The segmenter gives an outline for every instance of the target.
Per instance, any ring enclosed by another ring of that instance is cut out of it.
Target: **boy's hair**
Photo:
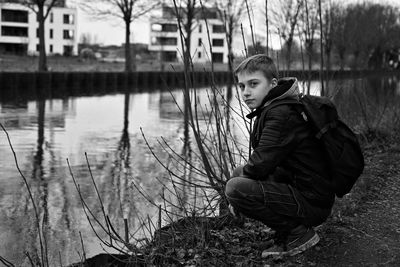
[[[257,54],[252,56],[251,56],[242,61],[236,68],[234,71],[235,78],[237,79],[238,72],[239,73],[245,72],[249,73],[253,73],[257,71],[261,71],[267,79],[271,80],[274,78],[278,79],[279,78],[279,74],[276,66],[274,62],[270,57],[265,54]]]

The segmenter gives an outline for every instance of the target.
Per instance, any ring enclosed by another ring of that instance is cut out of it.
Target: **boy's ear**
[[[275,78],[272,78],[271,83],[272,87],[273,87],[277,86],[278,82],[279,81]]]

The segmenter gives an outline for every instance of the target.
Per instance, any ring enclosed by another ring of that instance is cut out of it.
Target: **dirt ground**
[[[145,252],[146,263],[141,264],[125,265],[112,258],[101,255],[87,261],[88,266],[148,266],[149,260],[154,266],[277,266],[400,266],[400,142],[391,143],[386,141],[386,145],[370,145],[365,148],[365,171],[350,194],[336,202],[332,214],[327,221],[317,229],[321,240],[316,246],[301,254],[293,257],[261,259],[262,250],[271,245],[272,231],[262,223],[246,218],[241,221],[233,220],[231,216],[225,216],[218,218],[186,218],[172,227],[167,228],[163,227],[160,240],[153,240],[153,244]]]
[[[170,248],[162,252],[180,261],[170,265],[175,266],[400,266],[400,145],[396,143],[387,143],[383,145],[368,145],[364,150],[366,167],[363,174],[350,194],[336,202],[331,217],[317,230],[322,240],[315,247],[295,257],[262,259],[261,253],[271,242],[271,232],[263,225],[255,221],[246,219],[243,225],[239,226],[230,225],[210,231],[206,246],[202,248],[197,245],[186,243],[179,248],[175,247],[175,253]]]
[[[306,266],[400,266],[400,145],[393,145],[386,149],[373,148],[366,152],[366,168],[362,178],[369,180],[365,187],[366,191],[363,196],[346,208],[336,213],[319,231],[322,238],[319,244],[313,249],[289,261]]]

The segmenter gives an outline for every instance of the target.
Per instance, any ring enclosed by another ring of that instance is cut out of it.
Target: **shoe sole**
[[[320,240],[320,239],[317,233],[315,233],[315,234],[312,238],[302,245],[298,247],[293,249],[286,252],[288,256],[293,256],[303,252],[308,249],[316,245]]]
[[[320,240],[320,239],[317,233],[315,233],[315,235],[305,243],[302,245],[291,250],[283,252],[263,252],[261,256],[262,258],[266,258],[270,256],[293,256],[303,252],[308,249],[316,245]]]

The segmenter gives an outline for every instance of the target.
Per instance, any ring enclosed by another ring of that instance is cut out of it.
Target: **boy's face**
[[[257,71],[252,73],[246,72],[241,72],[237,74],[238,80],[238,84],[241,91],[241,95],[242,99],[250,109],[254,109],[259,107],[261,105],[262,101],[271,89],[277,85],[277,81],[274,77],[272,80],[267,79],[261,71]]]

